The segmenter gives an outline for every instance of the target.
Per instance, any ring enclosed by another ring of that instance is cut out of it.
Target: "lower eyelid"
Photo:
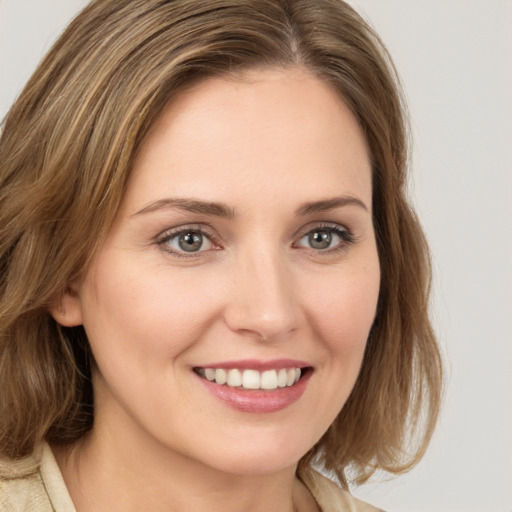
[[[208,232],[202,228],[194,227],[188,227],[184,226],[175,230],[169,230],[164,232],[155,239],[158,246],[162,247],[163,250],[171,254],[179,256],[192,257],[197,256],[213,248],[219,248],[219,245],[215,238]],[[202,249],[198,251],[193,251],[189,252],[173,248],[170,244],[171,241],[176,238],[185,233],[190,233],[192,232],[201,234],[208,242],[210,246],[206,249]]]
[[[213,249],[216,250],[222,248],[221,244],[217,241],[216,237],[202,227],[190,226],[183,226],[176,229],[165,231],[158,236],[155,241],[164,251],[179,257],[196,257]],[[326,254],[340,250],[345,249],[356,241],[356,238],[348,228],[338,225],[319,225],[303,231],[293,245],[297,246],[317,252]],[[189,252],[174,248],[168,243],[182,234],[191,232],[200,233],[208,242],[209,248]],[[306,236],[315,231],[327,231],[335,235],[340,239],[339,243],[332,247],[324,249],[316,249],[313,247],[302,246],[297,244]]]
[[[319,257],[323,257],[327,258],[346,251],[357,241],[355,235],[345,227],[341,226],[323,225],[325,226],[320,225],[307,230],[300,236],[299,241],[306,237],[309,233],[317,231],[328,231],[338,237],[334,246],[322,249],[309,246],[309,244],[298,245],[298,241],[294,244],[296,248],[304,250]]]

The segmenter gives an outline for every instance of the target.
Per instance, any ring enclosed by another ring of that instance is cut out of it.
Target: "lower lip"
[[[221,385],[217,384],[197,375],[205,387],[211,394],[225,403],[232,408],[242,412],[255,413],[268,413],[280,411],[290,406],[299,400],[306,388],[311,372],[308,371],[297,383],[292,386],[273,390],[248,390]]]

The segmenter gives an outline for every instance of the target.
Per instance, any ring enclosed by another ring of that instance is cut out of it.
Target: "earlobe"
[[[81,301],[78,293],[73,287],[69,286],[54,302],[49,308],[49,312],[56,322],[65,327],[74,327],[83,324]]]

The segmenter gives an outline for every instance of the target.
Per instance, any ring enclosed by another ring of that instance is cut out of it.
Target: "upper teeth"
[[[291,386],[297,382],[301,375],[301,368],[280,369],[278,370],[274,369],[261,372],[253,369],[248,369],[241,371],[237,369],[225,369],[201,368],[196,371],[210,381],[214,381],[221,385],[225,384],[231,387],[241,387],[245,389],[259,389],[270,390]]]

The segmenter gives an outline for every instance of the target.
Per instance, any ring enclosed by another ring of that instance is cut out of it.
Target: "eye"
[[[186,228],[178,231],[170,232],[166,232],[158,241],[159,244],[163,246],[165,250],[178,255],[192,255],[195,253],[203,252],[212,249],[214,245],[210,238],[200,229],[194,228]]]
[[[303,234],[296,245],[300,247],[304,247],[318,251],[326,251],[340,249],[353,242],[353,237],[349,231],[340,226],[335,225],[333,226],[320,226],[310,230]]]

